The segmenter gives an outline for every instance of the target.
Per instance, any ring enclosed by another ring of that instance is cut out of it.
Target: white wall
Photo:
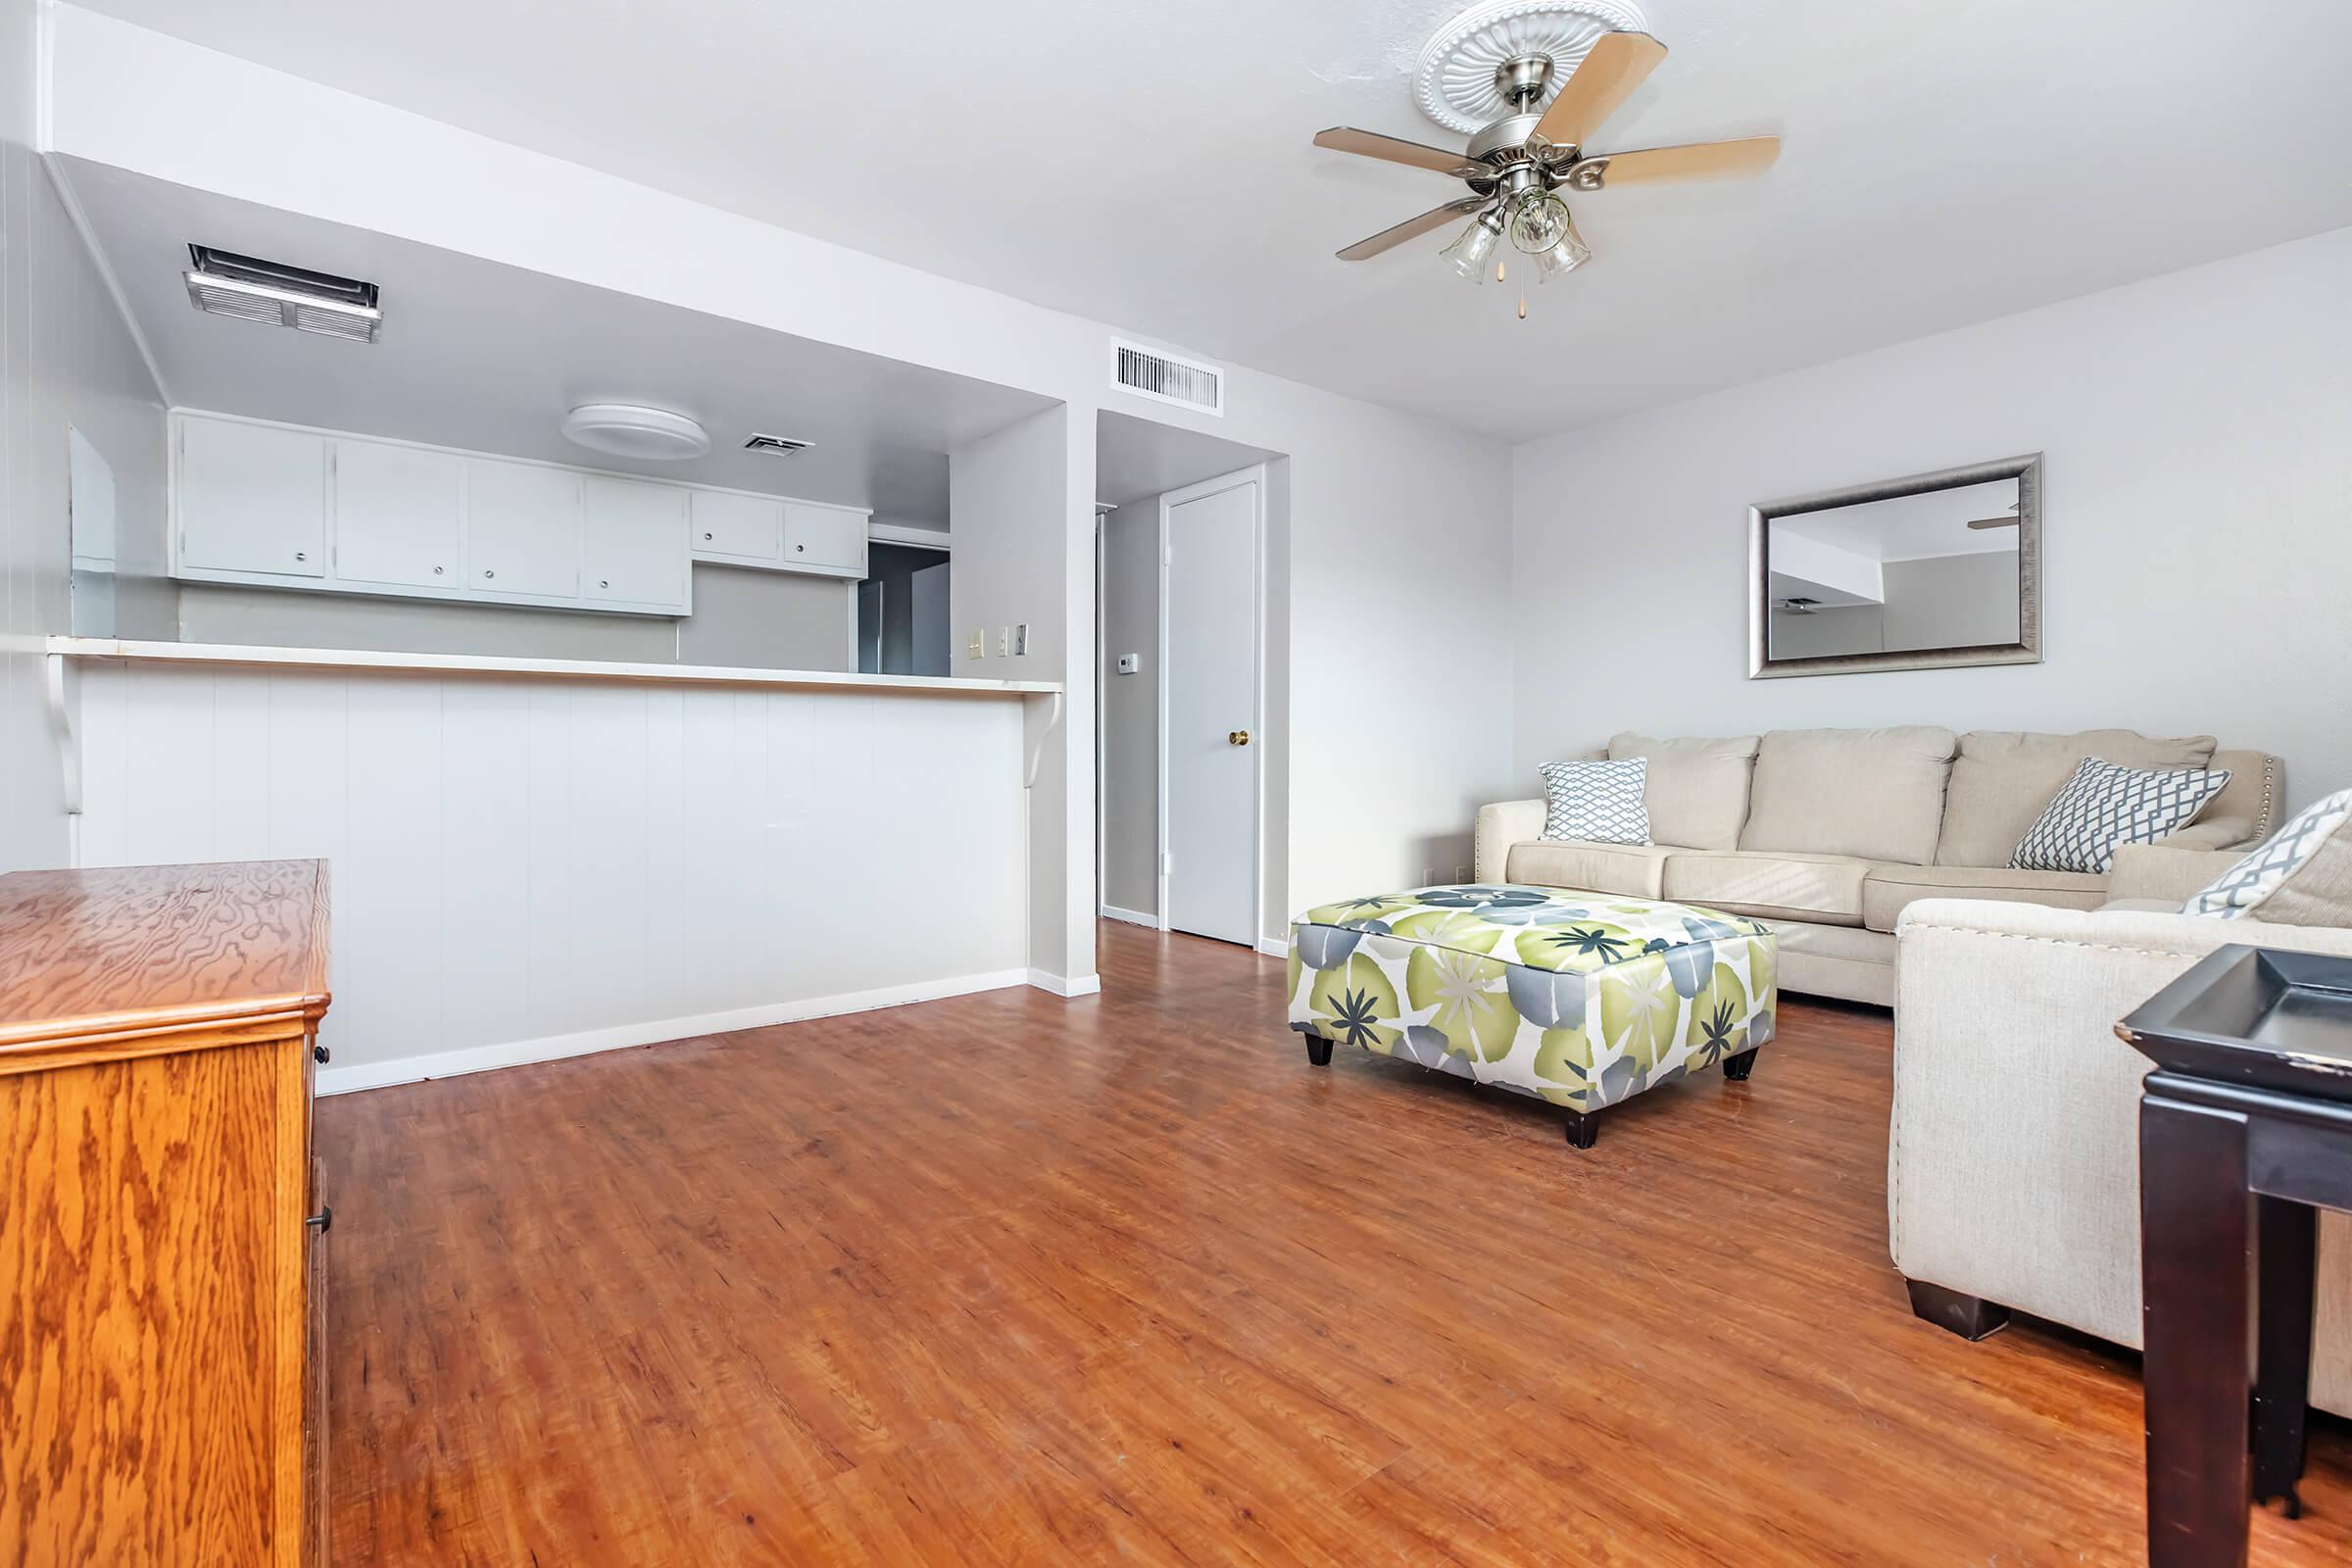
[[[1064,403],[1083,433],[1105,403],[1289,456],[1286,602],[1277,607],[1268,697],[1284,696],[1296,767],[1270,750],[1267,766],[1287,782],[1269,809],[1269,839],[1291,849],[1269,864],[1269,925],[1307,903],[1411,880],[1436,857],[1464,859],[1473,808],[1507,782],[1510,736],[1506,632],[1494,610],[1508,553],[1509,468],[1499,442],[1232,366],[1223,419],[1133,400],[1106,388],[1109,325],[1025,304],[452,128],[68,6],[58,11],[55,137],[60,150],[164,178],[1036,392]],[[1065,800],[1050,830],[1064,846],[1064,920],[1092,917],[1094,668],[1089,538],[1093,440],[1067,442],[1064,507],[1029,524],[1058,538],[1061,568],[1032,625],[1057,614],[1070,700],[1053,764]],[[1449,638],[1446,660],[1396,660],[1395,641],[1442,624]],[[973,564],[958,518],[958,579]]]
[[[85,865],[288,857],[330,859],[334,914],[329,1090],[358,1088],[1021,981],[1023,700],[415,675],[91,663],[80,685]],[[937,830],[942,798],[955,801],[954,829]]]
[[[1091,681],[1074,680],[1073,662],[1093,660],[1092,506],[1086,509],[1080,533],[1071,499],[1092,488],[1093,444],[1073,442],[1070,409],[1056,406],[950,453],[950,515],[957,550],[950,583],[950,672],[956,676],[1064,681],[1091,694]],[[1028,814],[1030,964],[1058,988],[1081,988],[1095,973],[1091,856],[1094,832],[1092,712],[1074,726],[1075,691],[1050,732],[1046,711],[1031,714],[1031,741],[1042,750]],[[1006,628],[1028,627],[1023,654],[1002,654]],[[973,632],[982,633],[983,658],[968,657]],[[1071,597],[1083,589],[1085,613],[1073,614]],[[1083,876],[1086,889],[1073,906],[1072,884]],[[1073,477],[1073,464],[1084,464],[1084,478]],[[1082,830],[1085,854],[1073,849]]]
[[[1102,748],[1103,756],[1103,904],[1155,917],[1158,911],[1156,859],[1158,753],[1159,521],[1155,497],[1127,503],[1105,516],[1103,530]],[[1140,655],[1140,670],[1127,676],[1111,672],[1116,658],[1125,652]]]
[[[1516,717],[1512,795],[1536,795],[1534,767],[1630,727],[1656,734],[1730,734],[1777,726],[1936,722],[1951,726],[2062,730],[2116,724],[2158,735],[2203,733],[2282,755],[2292,803],[2352,783],[2352,727],[2343,722],[2352,639],[2352,232],[2345,229],[1611,421],[1517,448],[1509,612]],[[1746,680],[1746,508],[1756,502],[2033,451],[2044,452],[2043,663],[1940,671]]]
[[[56,748],[42,695],[41,635],[69,629],[70,497],[67,430],[78,428],[113,469],[124,575],[118,585],[119,624],[126,635],[154,634],[171,624],[171,592],[160,576],[165,451],[161,397],[106,286],[35,151],[36,8],[29,0],[0,0],[0,870],[64,864],[69,845]]]

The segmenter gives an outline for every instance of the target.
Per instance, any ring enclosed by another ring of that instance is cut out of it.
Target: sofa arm
[[[1548,808],[1545,800],[1538,799],[1490,804],[1478,809],[1474,830],[1474,876],[1479,883],[1501,883],[1504,879],[1509,850],[1515,844],[1540,838]]]
[[[2158,900],[2180,906],[2236,863],[2242,856],[2235,850],[2187,848],[2170,840],[2156,845],[2124,845],[2116,849],[2107,891],[2109,900]]]
[[[2124,1345],[2141,1344],[2137,1176],[2139,1084],[2152,1065],[2114,1035],[2114,1024],[2215,947],[2237,942],[2352,956],[2352,930],[2150,912],[2071,910],[2020,904],[1928,899],[1908,906],[1897,922],[1896,1006],[1888,1182],[1891,1255],[1904,1275],[2029,1312]],[[2342,1408],[2352,1372],[2342,1344],[2321,1347],[2313,1387]]]
[[[2159,841],[2162,847],[2188,850],[2230,850],[2241,855],[2257,843],[2257,829],[2253,820],[2245,817],[2230,816],[2208,819],[2201,818]]]

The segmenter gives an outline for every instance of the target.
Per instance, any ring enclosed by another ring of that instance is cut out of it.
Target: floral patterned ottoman
[[[1775,937],[1759,921],[1671,903],[1576,894],[1537,887],[1469,885],[1435,888],[1321,906],[1294,921],[1289,976],[1291,1029],[1306,1035],[1310,1061],[1326,1065],[1336,1041],[1553,1102],[1567,1109],[1569,1142],[1591,1149],[1600,1109],[1696,1069],[1721,1064],[1728,1078],[1745,1080],[1760,1047],[1774,1037],[1777,1001]]]

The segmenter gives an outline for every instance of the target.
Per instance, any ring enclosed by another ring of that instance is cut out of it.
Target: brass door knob
[[[1237,730],[1229,733],[1228,740],[1230,745],[1239,747],[1249,745],[1250,738],[1250,733],[1246,730]]]

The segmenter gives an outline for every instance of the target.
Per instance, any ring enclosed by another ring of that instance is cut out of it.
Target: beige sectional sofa
[[[1894,1002],[1895,928],[1903,908],[1920,900],[1977,900],[2092,911],[2110,903],[2109,875],[2008,869],[2011,852],[2085,756],[2134,767],[2227,767],[2230,783],[2169,847],[2243,852],[2278,827],[2281,768],[2277,759],[2254,751],[2217,750],[2212,736],[2157,739],[2119,729],[2058,734],[1904,727],[1773,731],[1758,737],[1671,739],[1620,733],[1598,757],[1647,759],[1645,797],[1654,844],[1632,846],[1544,840],[1545,803],[1539,799],[1491,804],[1476,815],[1475,873],[1481,882],[1504,881],[1697,904],[1767,920],[1779,935],[1783,989],[1884,1004]]]

